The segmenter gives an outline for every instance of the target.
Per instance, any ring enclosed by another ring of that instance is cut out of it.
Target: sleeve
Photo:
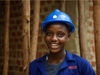
[[[75,55],[74,54],[75,61],[76,59],[76,65],[77,63],[79,75],[96,75],[96,74],[90,63],[85,59],[79,56]]]

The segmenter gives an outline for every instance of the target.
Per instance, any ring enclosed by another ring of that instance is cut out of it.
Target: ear
[[[67,40],[68,42],[71,35],[71,33],[69,33],[68,36]]]
[[[70,32],[68,35],[68,39],[71,35],[71,34]]]

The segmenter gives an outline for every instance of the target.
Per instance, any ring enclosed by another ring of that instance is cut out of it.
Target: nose
[[[55,42],[56,40],[57,42],[57,36],[55,35],[53,35],[51,41]]]

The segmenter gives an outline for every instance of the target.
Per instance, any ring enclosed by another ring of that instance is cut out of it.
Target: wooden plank
[[[85,36],[85,28],[84,15],[84,0],[79,0],[79,38],[80,46],[80,50],[82,57],[86,58],[86,44],[85,39],[86,41]]]
[[[30,0],[24,0],[22,1],[23,5],[23,23],[22,27],[23,27],[22,33],[23,41],[23,47],[24,61],[24,65],[23,69],[24,71],[24,75],[28,75],[28,67],[30,60],[29,59],[30,45]]]
[[[100,75],[100,0],[93,0],[93,12],[94,26],[94,30],[95,34],[94,32],[95,38],[95,44],[96,58],[96,71],[97,75]]]
[[[39,27],[39,23],[40,9],[40,0],[35,0],[34,3],[34,9],[33,16],[34,14],[33,19],[32,29],[32,33],[31,37],[32,35],[31,42],[31,50],[30,61],[34,61],[32,60],[36,59],[37,46],[38,42],[38,35]]]
[[[5,34],[4,41],[4,64],[3,71],[3,75],[8,75],[8,71],[9,63],[9,27],[10,13],[10,1],[8,0],[6,0],[5,11],[5,32],[4,36]]]
[[[66,0],[61,0],[61,9],[64,13],[66,10]]]

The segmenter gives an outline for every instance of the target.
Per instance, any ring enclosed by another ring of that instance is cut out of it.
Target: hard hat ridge
[[[42,30],[45,32],[44,28],[46,28],[44,27],[50,23],[57,22],[62,23],[66,23],[64,24],[69,25],[71,34],[73,31],[74,33],[75,28],[73,23],[72,22],[71,18],[65,13],[60,11],[61,10],[56,9],[48,15],[47,16],[41,26]]]

